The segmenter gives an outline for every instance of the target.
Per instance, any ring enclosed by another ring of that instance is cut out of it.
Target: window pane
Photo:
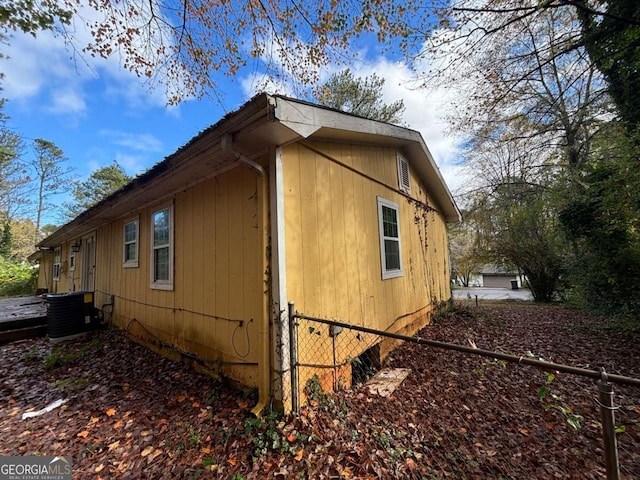
[[[125,225],[125,242],[131,242],[136,240],[137,223],[135,222],[130,222]]]
[[[154,232],[154,246],[167,245],[169,242],[169,210],[163,210],[155,213],[153,218]]]
[[[129,243],[125,245],[125,261],[135,261],[137,258],[136,244],[135,242],[133,243]]]
[[[169,248],[167,247],[160,248],[154,249],[154,281],[169,281]]]
[[[384,240],[385,252],[385,264],[386,270],[401,270],[400,260],[399,241],[395,240]]]
[[[398,237],[397,212],[393,209],[382,205],[383,221],[383,233],[385,237]]]

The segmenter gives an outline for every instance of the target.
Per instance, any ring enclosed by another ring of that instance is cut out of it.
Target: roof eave
[[[210,160],[201,168],[206,171],[206,177],[218,174],[236,163],[238,159],[220,149],[221,138],[227,133],[234,133],[256,122],[263,123],[268,119],[268,113],[272,108],[270,97],[264,94],[256,96],[237,111],[231,113],[215,124],[201,132],[182,147],[118,190],[88,209],[37,244],[37,247],[54,247],[87,234],[105,223],[127,215],[141,206],[166,197],[185,188],[190,183],[196,183],[203,179],[194,165],[201,163],[201,155],[205,153]],[[193,169],[190,176],[188,172],[179,176],[175,176],[187,168]],[[173,187],[161,188],[160,183],[164,186],[175,183]]]
[[[447,187],[433,158],[419,132],[405,128],[345,113],[340,111],[277,95],[259,94],[242,106],[196,136],[175,152],[129,183],[77,217],[37,244],[40,248],[51,248],[89,233],[106,222],[122,217],[143,205],[159,199],[157,194],[160,190],[166,196],[171,194],[171,185],[175,184],[175,192],[190,184],[189,173],[194,179],[206,169],[209,175],[214,175],[233,165],[237,160],[220,148],[221,138],[226,134],[237,135],[238,143],[242,143],[243,139],[258,138],[261,143],[281,146],[303,138],[326,138],[393,145],[402,150],[423,181],[443,214],[446,222],[453,223],[460,221],[461,215],[450,192]],[[199,169],[204,154],[215,162],[207,162]]]

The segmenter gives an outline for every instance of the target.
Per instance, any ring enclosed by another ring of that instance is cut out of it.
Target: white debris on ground
[[[33,412],[27,412],[22,414],[22,420],[39,416],[49,412],[59,407],[64,404],[69,400],[65,399],[60,399],[53,402],[44,408],[40,410]]]
[[[387,368],[379,371],[370,379],[366,383],[367,386],[371,394],[376,394],[382,397],[389,397],[398,387],[410,373],[410,369],[405,369],[399,368],[391,369]]]

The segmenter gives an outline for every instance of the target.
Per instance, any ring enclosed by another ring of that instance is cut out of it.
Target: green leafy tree
[[[18,261],[23,262],[27,260],[28,256],[34,252],[34,246],[35,224],[33,220],[29,218],[19,218],[11,220],[11,235],[12,233],[11,257]]]
[[[504,184],[497,187],[491,195],[483,193],[478,195],[473,204],[473,214],[478,227],[478,248],[483,251],[486,259],[498,265],[516,266],[526,277],[535,301],[542,302],[549,302],[557,299],[561,291],[561,278],[564,266],[564,239],[555,214],[554,197],[548,190],[539,187],[508,184]]]
[[[115,160],[112,164],[93,171],[86,181],[75,181],[72,189],[73,203],[65,204],[67,210],[65,213],[67,217],[74,218],[81,213],[120,188],[128,183],[132,179]]]
[[[582,25],[582,39],[592,61],[607,79],[609,92],[617,106],[620,115],[629,133],[634,134],[635,130],[640,124],[640,99],[638,95],[640,88],[640,9],[636,0],[619,0],[607,2],[597,2],[606,11],[601,16],[587,0],[576,0],[577,12]]]
[[[610,3],[590,2],[516,2],[509,0],[482,0],[471,6],[454,2],[450,11],[453,27],[434,47],[433,53],[439,52],[450,60],[435,74],[442,76],[443,82],[469,89],[459,105],[456,126],[470,136],[465,155],[473,179],[467,193],[474,200],[471,206],[482,219],[481,244],[495,261],[514,264],[527,276],[536,300],[548,301],[564,291],[566,278],[577,281],[579,274],[597,274],[579,267],[594,250],[585,248],[589,237],[598,238],[597,228],[587,232],[582,239],[569,242],[566,221],[559,221],[559,214],[575,207],[576,200],[594,194],[600,202],[610,190],[608,184],[619,170],[619,154],[612,152],[611,137],[607,145],[601,140],[618,113],[623,119],[625,106],[611,88],[612,77],[594,56],[584,18],[593,19],[595,29],[607,29],[612,22],[628,34],[635,31],[636,18],[629,13],[623,21],[621,11],[613,11]],[[620,49],[617,59],[626,65],[614,67],[624,72],[635,71],[631,37],[621,37],[608,45],[610,54]],[[618,223],[625,224],[635,215],[632,207],[607,214]],[[601,161],[612,167],[611,179],[588,174]],[[630,256],[628,237],[617,236],[618,242],[627,246],[621,250]],[[602,260],[615,257],[615,252],[601,249]],[[633,184],[632,175],[616,180]],[[613,279],[615,269],[610,268],[608,277]],[[609,290],[619,298],[621,291]]]
[[[4,225],[0,231],[0,256],[8,260],[14,260],[20,262],[26,261],[27,257],[33,252],[34,248],[34,243],[33,243],[35,227],[31,219],[14,218],[12,219],[5,219]]]
[[[638,163],[638,147],[640,139],[627,136],[625,127],[614,123],[603,133],[596,151],[602,151],[606,158],[594,160],[582,169],[582,184],[569,193],[565,207],[559,212],[559,218],[572,245],[569,267],[573,298],[579,303],[594,309],[607,312],[616,311],[637,318],[640,314],[640,300],[635,289],[640,281],[640,167]]]
[[[0,257],[0,296],[11,296],[27,294],[34,294],[37,281],[38,270],[25,262],[17,262]]]
[[[12,243],[11,225],[10,222],[6,221],[0,233],[0,257],[6,259],[10,258],[11,255]]]
[[[403,123],[401,117],[405,109],[403,100],[398,100],[390,104],[382,103],[382,89],[386,80],[374,74],[365,78],[355,78],[350,70],[346,69],[331,76],[329,80],[320,87],[317,96],[319,102],[323,105],[364,117],[388,123],[399,124]]]
[[[505,266],[514,266],[527,277],[534,299],[541,302],[547,302],[558,298],[562,285],[564,238],[557,220],[558,198],[556,190],[562,183],[554,179],[556,168],[553,162],[554,151],[545,152],[549,159],[541,156],[545,150],[533,148],[538,144],[535,138],[517,140],[511,137],[508,129],[503,134],[508,136],[509,142],[496,133],[493,137],[476,139],[466,153],[468,169],[475,174],[475,180],[466,196],[468,200],[466,219],[473,222],[475,233],[475,246],[484,262]]]
[[[7,221],[26,213],[28,202],[25,190],[29,180],[25,164],[21,159],[24,149],[23,138],[7,126],[8,119],[2,111],[4,104],[4,100],[0,98],[0,217]]]
[[[62,151],[53,142],[39,138],[34,140],[33,145],[33,151],[34,155],[30,162],[30,166],[33,173],[33,180],[36,199],[35,222],[34,243],[37,242],[37,238],[41,223],[42,216],[50,207],[47,202],[49,197],[64,191],[64,186],[68,181],[73,168],[64,166],[64,163],[67,159]]]
[[[71,2],[44,1],[40,2],[36,2],[28,0],[5,0],[0,6],[0,25],[5,29],[20,30],[35,36],[38,31],[43,30],[51,30],[55,29],[57,25],[69,25],[74,11],[74,7]]]
[[[485,262],[486,264],[486,256],[478,246],[478,236],[473,215],[468,212],[463,212],[463,222],[449,226],[448,231],[449,245],[452,268],[452,277],[459,280],[464,287],[469,287],[470,282],[474,273],[478,273]]]
[[[531,148],[541,153],[542,161],[529,166],[547,173],[548,181],[539,183],[554,191],[542,212],[545,219],[553,219],[563,227],[552,237],[564,243],[562,275],[571,282],[571,293],[583,304],[621,312],[638,312],[636,297],[630,289],[640,281],[637,265],[638,251],[639,182],[640,154],[637,134],[640,106],[638,98],[640,57],[640,10],[635,2],[550,2],[545,4],[499,0],[469,6],[454,5],[458,38],[474,39],[471,68],[454,70],[458,76],[472,78],[475,98],[483,115],[465,114],[476,147],[495,132],[492,124],[498,119],[514,133],[501,139],[512,144],[522,138],[538,137],[541,143]],[[511,226],[500,238],[506,238],[519,229]],[[463,55],[453,55],[454,61],[462,62]],[[607,107],[607,97],[612,99],[614,108]],[[554,252],[551,247],[540,252]]]

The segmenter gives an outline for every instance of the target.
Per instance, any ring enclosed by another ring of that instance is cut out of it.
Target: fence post
[[[292,408],[293,412],[298,413],[299,408],[298,391],[298,380],[297,357],[297,320],[294,302],[290,301],[288,304],[289,339],[291,379],[291,392]]]
[[[607,376],[603,368],[601,371],[602,378],[598,381],[599,403],[601,411],[606,469],[607,480],[620,480],[619,464],[615,426],[615,418],[614,414],[615,408],[613,401],[613,388],[607,381]]]

